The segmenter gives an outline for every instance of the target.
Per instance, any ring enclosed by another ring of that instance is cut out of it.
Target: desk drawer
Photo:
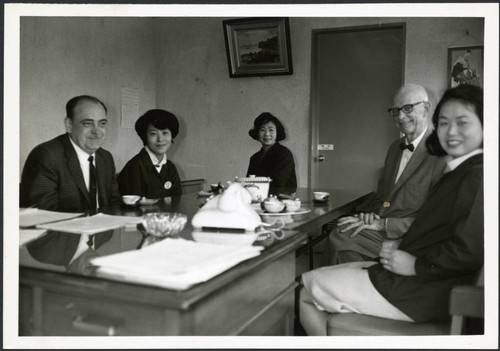
[[[43,295],[42,329],[43,335],[64,336],[109,335],[165,335],[165,315],[160,308],[156,309],[152,306],[134,306],[114,301],[65,295],[45,291]]]

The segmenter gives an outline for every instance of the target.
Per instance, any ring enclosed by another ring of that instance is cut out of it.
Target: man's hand
[[[358,218],[364,222],[364,224],[370,225],[373,224],[375,219],[380,219],[380,217],[378,214],[374,213],[360,213],[356,216],[358,216]]]
[[[388,243],[385,248],[383,243],[382,251],[381,249],[380,254],[380,262],[386,270],[398,274],[406,276],[412,276],[416,275],[415,269],[415,265],[416,257],[404,251],[396,249],[395,247],[391,247]]]
[[[356,215],[344,217],[339,219],[337,223],[337,227],[346,226],[341,229],[339,227],[339,232],[343,233],[355,228],[354,232],[349,237],[354,237],[360,232],[365,229],[369,229],[377,231],[383,231],[385,228],[385,220],[380,218],[380,216],[374,213],[361,213]]]

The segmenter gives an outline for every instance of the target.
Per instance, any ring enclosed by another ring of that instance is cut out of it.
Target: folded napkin
[[[124,252],[107,256],[98,257],[91,260],[92,264],[98,266],[97,274],[105,277],[177,290],[184,290],[195,284],[204,282],[225,271],[239,263],[248,259],[259,255],[263,247],[255,246],[238,246],[206,243],[202,243],[181,239],[172,239],[168,238],[139,250]]]

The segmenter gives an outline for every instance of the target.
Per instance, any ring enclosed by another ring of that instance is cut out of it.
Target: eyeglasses
[[[415,106],[428,101],[422,101],[412,104],[407,104],[399,108],[393,107],[389,108],[388,111],[393,117],[395,117],[399,116],[400,111],[403,111],[403,113],[408,114],[412,112],[414,107]]]

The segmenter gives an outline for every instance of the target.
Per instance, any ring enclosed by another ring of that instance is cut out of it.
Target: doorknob
[[[325,160],[325,156],[323,155],[318,155],[317,160],[319,162],[323,162]]]

